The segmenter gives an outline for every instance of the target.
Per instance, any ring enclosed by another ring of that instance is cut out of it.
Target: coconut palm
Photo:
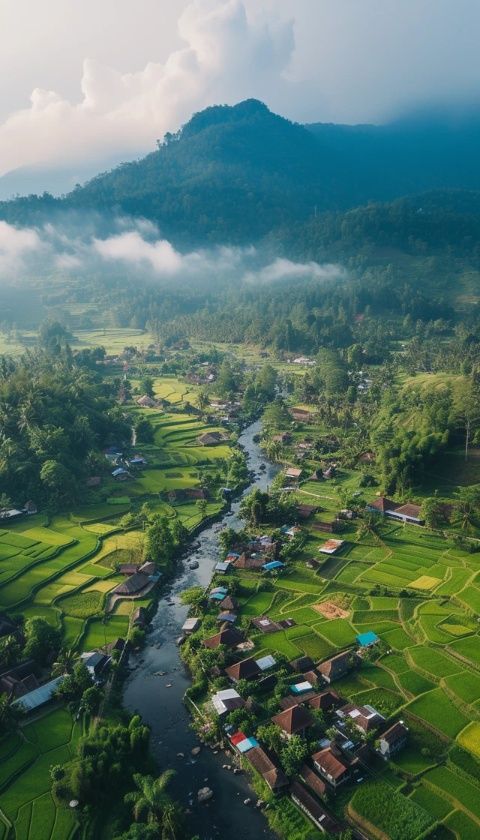
[[[457,493],[457,499],[454,509],[454,514],[452,518],[453,523],[465,531],[472,531],[479,525],[480,509],[480,487],[477,486],[461,487]]]
[[[382,516],[375,512],[365,509],[362,514],[362,518],[359,523],[356,534],[356,539],[360,540],[364,537],[372,537],[375,542],[380,541],[380,537],[379,534],[382,522]]]
[[[68,649],[62,649],[59,653],[56,661],[53,663],[52,672],[55,675],[71,674],[73,671],[78,658],[77,652],[70,648]]]
[[[177,817],[172,799],[166,790],[172,778],[175,774],[173,770],[166,770],[157,779],[149,775],[134,774],[133,779],[137,789],[125,795],[125,802],[132,805],[135,821],[139,821],[156,824],[162,827],[162,837],[166,840],[175,840],[175,825]]]

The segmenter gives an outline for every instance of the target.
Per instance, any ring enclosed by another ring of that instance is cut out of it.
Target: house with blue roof
[[[358,644],[361,648],[366,648],[372,646],[378,642],[379,638],[375,632],[371,631],[366,632],[356,636],[356,640]]]
[[[263,570],[268,572],[276,570],[283,568],[285,564],[283,562],[276,560],[267,563],[262,566]]]

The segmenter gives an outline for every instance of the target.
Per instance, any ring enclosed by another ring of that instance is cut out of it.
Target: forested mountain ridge
[[[0,218],[15,224],[37,224],[64,211],[95,211],[106,217],[119,214],[144,217],[158,224],[164,235],[178,242],[252,242],[283,226],[305,221],[324,211],[342,211],[372,202],[386,201],[427,190],[480,189],[480,169],[476,152],[480,135],[480,120],[474,116],[454,124],[438,119],[419,124],[414,121],[382,126],[297,125],[273,113],[258,100],[247,100],[234,106],[213,106],[195,115],[177,134],[167,134],[157,150],[138,161],[126,163],[99,175],[59,200],[47,194],[39,197],[30,196],[0,203]]]

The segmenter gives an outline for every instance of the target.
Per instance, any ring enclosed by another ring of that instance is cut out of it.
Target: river
[[[203,748],[197,758],[192,758],[191,749],[199,743],[190,726],[190,717],[183,703],[183,696],[190,683],[189,675],[182,662],[176,642],[189,609],[180,603],[180,592],[194,585],[208,586],[220,552],[218,540],[219,530],[223,527],[241,528],[243,524],[238,514],[240,500],[236,500],[221,520],[203,530],[197,540],[200,546],[189,553],[158,605],[145,646],[138,656],[131,656],[130,663],[135,668],[125,683],[124,706],[130,710],[139,712],[152,731],[152,751],[161,768],[173,768],[178,772],[172,784],[172,793],[188,812],[190,829],[203,840],[227,837],[233,828],[239,840],[275,839],[263,814],[252,806],[244,806],[244,798],[254,797],[244,774],[235,774],[222,768],[222,764],[231,762],[220,752],[216,757],[209,748]],[[258,420],[243,431],[239,440],[248,458],[249,468],[256,476],[245,493],[256,487],[266,489],[279,468],[268,464],[254,438],[261,430]],[[209,803],[198,805],[196,796],[198,789],[207,785],[214,791],[214,797]],[[188,560],[197,559],[200,567],[193,571],[188,568]],[[261,472],[259,468],[265,462],[268,470]]]

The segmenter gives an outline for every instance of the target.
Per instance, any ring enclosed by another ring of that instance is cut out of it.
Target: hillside
[[[419,124],[413,121],[383,126],[298,125],[270,112],[262,102],[249,99],[234,106],[214,106],[194,115],[177,135],[167,134],[158,149],[140,160],[120,165],[111,171],[99,175],[59,200],[47,194],[0,203],[0,218],[16,224],[36,224],[65,211],[94,211],[107,217],[118,213],[145,217],[157,223],[164,235],[180,243],[215,242],[252,242],[273,230],[309,220],[326,211],[342,211],[372,202],[386,201],[422,191],[480,189],[480,170],[476,153],[480,136],[480,120],[473,118],[452,125],[438,118]]]

